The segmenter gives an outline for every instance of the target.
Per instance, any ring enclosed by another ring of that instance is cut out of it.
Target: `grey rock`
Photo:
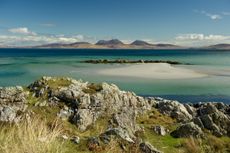
[[[56,115],[63,120],[68,120],[70,117],[71,116],[73,115],[74,111],[70,108],[66,106],[64,106],[64,108],[60,110],[60,112]]]
[[[110,128],[112,129],[108,129],[103,135],[109,136],[113,135],[118,136],[122,139],[128,142],[133,143],[134,143],[134,140],[131,138],[126,130],[121,128]],[[107,140],[111,140],[107,138],[106,138]],[[105,136],[103,137],[105,138]]]
[[[190,136],[198,138],[203,137],[203,133],[200,127],[192,122],[184,124],[183,124],[176,129],[176,130],[171,133],[172,136],[177,138],[186,137],[192,137]]]
[[[26,111],[27,107],[26,103],[27,103],[26,99],[28,95],[28,93],[24,91],[22,87],[18,86],[16,87],[11,87],[1,88],[0,86],[0,121],[7,122],[18,122],[20,119],[22,114]]]
[[[218,111],[218,109],[211,103],[206,103],[204,104],[200,107],[198,111],[200,116],[214,113]]]
[[[206,103],[202,105],[201,106],[198,110],[199,114],[199,118],[200,118],[205,128],[211,131],[214,135],[218,136],[229,135],[230,133],[229,126],[230,128],[230,118],[228,114],[224,114],[226,113],[225,111],[227,108],[228,107],[222,104],[218,105],[217,103]],[[217,109],[217,107],[219,108],[221,109]]]
[[[80,142],[80,137],[76,136],[75,136],[71,138],[71,141],[77,144],[81,143]]]
[[[96,120],[97,118],[98,117],[94,115],[94,112],[93,112],[88,109],[79,109],[72,119],[73,121],[78,127],[80,131],[85,131],[89,125],[92,125]]]
[[[140,144],[139,147],[142,153],[162,153],[162,152],[158,150],[149,143],[148,142],[144,142]]]
[[[0,121],[7,122],[13,122],[16,117],[16,114],[18,112],[14,109],[10,107],[6,106],[4,107],[0,107]]]
[[[201,121],[200,117],[195,117],[193,120],[193,122],[201,128],[204,129],[205,128],[202,121]]]
[[[167,133],[165,128],[164,127],[160,125],[157,125],[153,127],[154,132],[159,135],[165,136]]]
[[[157,105],[157,108],[161,113],[166,114],[170,116],[180,122],[183,121],[188,121],[192,119],[192,114],[189,113],[184,105],[176,101],[164,100],[160,101],[159,101]]]
[[[16,103],[24,103],[26,102],[26,98],[28,95],[28,93],[24,92],[23,88],[19,86],[15,86],[17,87],[11,87],[1,88],[0,86],[0,104]]]

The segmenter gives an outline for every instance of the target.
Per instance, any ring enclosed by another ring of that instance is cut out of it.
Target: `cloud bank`
[[[26,27],[21,27],[17,28],[12,28],[7,30],[9,34],[1,35],[0,36],[0,45],[13,46],[29,46],[45,44],[54,43],[72,43],[82,41],[90,41],[91,37],[86,37],[82,35],[55,35],[41,34],[34,32],[30,30]]]
[[[18,27],[20,28],[16,28],[8,29],[9,32],[16,34],[30,35],[37,35],[35,32],[31,31],[26,27]]]
[[[175,37],[175,39],[177,42],[177,43],[189,46],[197,46],[208,45],[222,43],[230,43],[230,36],[226,35],[218,35],[210,34],[208,35],[196,33],[191,33],[189,34],[180,34]]]

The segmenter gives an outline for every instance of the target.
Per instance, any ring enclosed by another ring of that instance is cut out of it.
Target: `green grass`
[[[169,134],[162,136],[155,134],[155,133],[152,128],[155,125],[161,125],[165,127],[166,129],[170,130],[170,132],[176,128],[177,126],[176,122],[170,117],[166,115],[164,115],[160,113],[155,109],[152,109],[152,110],[144,114],[137,118],[137,123],[145,128],[145,130],[141,135],[141,136],[144,140],[149,142],[158,149],[165,152],[166,153],[178,153],[176,152],[184,150],[181,148],[180,147],[184,140],[185,139],[180,139],[174,138]]]

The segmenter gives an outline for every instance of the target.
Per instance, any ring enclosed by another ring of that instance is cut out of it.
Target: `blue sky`
[[[189,46],[196,46],[220,43],[230,43],[230,0],[0,0],[0,45],[31,45],[45,43],[51,43],[58,42],[69,43],[77,41],[87,41],[94,42],[101,39],[108,39],[117,38],[122,40],[127,43],[137,39],[140,39],[155,43],[163,42]]]

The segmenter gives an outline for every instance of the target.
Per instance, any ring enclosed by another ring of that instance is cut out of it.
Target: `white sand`
[[[113,76],[132,77],[154,79],[180,79],[195,78],[199,78],[207,76],[206,74],[203,74],[190,69],[183,68],[171,66],[170,64],[164,63],[152,63],[150,64],[139,64],[127,65],[120,67],[115,67],[117,68],[99,70],[98,73],[104,75]]]

